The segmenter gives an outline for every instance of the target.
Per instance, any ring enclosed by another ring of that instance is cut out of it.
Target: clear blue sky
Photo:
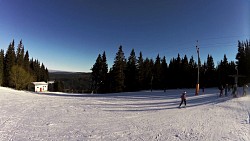
[[[185,53],[190,60],[192,54],[197,62],[197,55],[195,47],[197,39],[199,40],[200,54],[203,63],[209,53],[213,56],[215,64],[222,59],[225,53],[230,61],[234,60],[237,52],[237,40],[243,40],[250,39],[250,0],[0,0],[0,48],[6,51],[10,42],[15,38],[16,46],[22,38],[26,50],[28,50],[31,58],[37,59],[44,64],[50,70],[56,70],[89,72],[95,62],[98,55],[106,51],[109,68],[113,65],[114,58],[118,50],[118,46],[122,44],[126,59],[134,47],[137,57],[141,50],[144,57],[155,59],[159,52],[160,57],[166,56],[168,62],[179,53],[183,58]]]

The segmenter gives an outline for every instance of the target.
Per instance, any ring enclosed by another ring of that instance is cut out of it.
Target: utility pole
[[[198,40],[197,41],[196,49],[198,56],[198,68],[197,79],[196,90],[195,95],[198,95],[199,93],[199,74],[200,60],[199,53]]]

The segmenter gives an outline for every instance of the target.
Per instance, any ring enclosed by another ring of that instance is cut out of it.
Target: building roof
[[[31,82],[35,85],[48,85],[48,83],[44,82]]]
[[[48,84],[53,84],[54,83],[54,79],[53,81],[48,81]]]

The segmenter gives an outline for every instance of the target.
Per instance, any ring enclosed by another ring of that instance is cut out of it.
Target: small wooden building
[[[32,83],[34,86],[34,91],[37,92],[43,92],[48,91],[48,83],[44,82],[32,82]]]

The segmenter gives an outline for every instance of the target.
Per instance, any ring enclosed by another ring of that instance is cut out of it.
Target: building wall
[[[35,92],[41,92],[48,91],[48,85],[35,85]]]

